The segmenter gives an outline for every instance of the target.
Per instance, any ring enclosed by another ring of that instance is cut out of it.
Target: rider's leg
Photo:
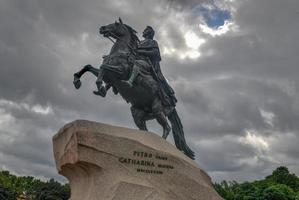
[[[169,133],[171,129],[170,125],[169,125],[166,117],[164,113],[163,114],[163,109],[162,104],[159,98],[157,97],[156,97],[153,103],[152,108],[153,113],[157,121],[163,128],[163,138],[166,139],[169,134]]]
[[[139,73],[139,68],[136,63],[135,65],[134,63],[131,74],[128,80],[124,82],[127,82],[125,83],[129,84],[130,87],[132,87],[135,80]]]

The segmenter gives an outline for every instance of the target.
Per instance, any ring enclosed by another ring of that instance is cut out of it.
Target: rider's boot
[[[138,75],[138,70],[136,66],[134,64],[133,70],[132,68],[132,72],[129,79],[127,81],[123,81],[126,83],[131,87],[133,87],[133,84],[135,80]]]
[[[96,83],[98,91],[93,91],[94,94],[97,95],[104,97],[105,97],[107,92],[105,87],[102,85],[102,81],[97,81]]]

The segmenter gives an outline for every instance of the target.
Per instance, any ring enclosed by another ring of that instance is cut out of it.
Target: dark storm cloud
[[[274,132],[279,135],[283,148],[291,151],[282,153],[282,149],[277,150],[278,143],[274,142],[268,138],[270,149],[254,167],[245,162],[240,169],[225,175],[221,172],[213,173],[215,176],[230,179],[228,174],[232,177],[238,177],[242,179],[258,174],[261,176],[271,172],[271,168],[281,165],[286,165],[294,169],[298,162],[293,159],[287,157],[296,155],[296,151],[287,135],[292,131],[294,142],[298,136],[298,75],[298,58],[295,54],[298,46],[298,21],[295,16],[297,12],[294,1],[287,1],[285,7],[281,8],[280,1],[275,1],[270,9],[268,1],[235,2],[236,12],[233,12],[233,20],[239,31],[231,31],[226,34],[214,37],[201,33],[197,33],[208,42],[200,46],[201,56],[198,60],[178,62],[175,58],[164,61],[165,65],[170,67],[166,72],[175,79],[179,77],[186,77],[185,81],[176,80],[172,82],[181,101],[179,107],[186,132],[192,133],[192,138],[217,138],[226,135],[234,135],[238,137],[246,137],[246,130],[255,130],[258,136],[275,137]],[[214,163],[208,169],[225,167],[226,160],[231,160],[230,153],[215,148],[215,154],[222,158],[219,163]],[[203,157],[208,157],[210,152],[211,158],[216,156],[206,148],[201,148],[199,143],[196,152],[206,152]],[[236,141],[235,149],[241,152],[241,157],[252,158],[241,149]],[[220,140],[219,144],[222,150],[229,144],[220,144],[225,140]],[[276,158],[280,151],[282,159]],[[200,163],[205,163],[205,159],[199,159]],[[286,15],[289,11],[293,17]],[[242,174],[243,168],[247,175]],[[190,96],[196,96],[190,100]],[[251,169],[246,171],[249,165]],[[258,171],[261,167],[264,171]],[[231,167],[235,166],[232,162]]]
[[[188,8],[189,9],[193,7],[194,6],[198,5],[200,3],[212,3],[212,1],[208,0],[165,0],[169,3],[169,7],[170,6],[177,9],[184,9]]]
[[[228,136],[230,137],[225,137],[212,140],[202,140],[198,145],[200,149],[200,153],[201,163],[204,168],[208,168],[212,171],[238,171],[242,170],[246,165],[240,162],[244,157],[250,157],[256,154],[255,153],[254,149],[243,144],[238,143],[234,137]],[[226,152],[226,154],[218,153],[222,151]],[[225,159],[221,158],[225,155]],[[238,151],[235,150],[238,149]]]
[[[38,122],[34,121],[31,121],[31,119],[24,119],[11,116],[9,109],[4,112],[1,112],[1,129],[0,134],[1,138],[0,145],[0,158],[1,168],[8,169],[19,174],[35,175],[41,177],[52,177],[56,176],[55,173],[53,159],[48,155],[52,155],[52,146],[49,142],[51,139],[51,135],[52,131],[49,126],[51,126],[51,119],[48,118],[49,124],[45,125],[45,127],[40,127]],[[44,116],[40,116],[41,118]]]
[[[90,63],[96,66],[101,61],[100,56],[108,52],[107,46],[111,46],[110,42],[101,38],[97,35],[99,26],[114,22],[118,17],[122,17],[125,23],[134,24],[140,31],[148,24],[160,21],[147,16],[159,16],[159,7],[156,3],[161,2],[147,3],[143,1],[133,4],[129,4],[123,1],[92,1],[85,3],[78,1],[36,1],[32,0],[27,2],[19,1],[1,1],[1,21],[0,56],[2,61],[0,84],[1,114],[1,136],[10,141],[2,140],[1,146],[2,165],[16,172],[44,176],[40,173],[46,170],[38,170],[41,165],[53,168],[51,137],[62,125],[77,118],[82,118],[101,121],[113,124],[134,127],[129,112],[129,106],[119,97],[108,96],[105,100],[93,95],[95,77],[88,75],[82,78],[83,85],[81,91],[76,91],[72,85],[72,74],[84,64]],[[37,105],[51,109],[52,112],[43,115],[32,110]],[[22,170],[24,159],[35,167],[31,169]],[[144,12],[147,6],[154,8]],[[138,18],[132,15],[133,10],[138,17]],[[50,173],[43,173],[46,178]],[[12,164],[12,158],[17,159]],[[162,2],[161,6],[168,6]],[[39,150],[43,146],[43,151]]]
[[[57,176],[52,153],[51,138],[63,124],[78,118],[99,121],[122,126],[134,127],[129,111],[129,107],[121,97],[109,93],[105,99],[94,96],[91,91],[95,89],[95,77],[89,74],[82,78],[82,89],[74,90],[72,83],[72,74],[88,63],[98,67],[102,55],[107,54],[111,43],[97,34],[99,26],[114,22],[118,17],[122,17],[123,21],[132,26],[141,34],[146,25],[153,25],[162,53],[167,48],[173,48],[177,54],[162,54],[162,70],[175,90],[179,101],[177,108],[185,128],[187,140],[198,156],[198,162],[216,179],[237,179],[260,178],[270,172],[276,166],[285,165],[293,169],[298,165],[298,152],[296,146],[298,140],[299,98],[298,58],[297,54],[299,29],[297,2],[290,0],[284,2],[271,0],[271,7],[268,0],[256,1],[212,1],[213,5],[226,6],[224,10],[231,11],[231,21],[235,28],[222,35],[212,36],[202,31],[198,25],[204,23],[201,13],[194,12],[193,8],[203,2],[207,4],[211,1],[180,1],[176,0],[134,1],[125,1],[91,0],[83,2],[78,0],[28,1],[11,1],[5,0],[0,2],[0,57],[1,61],[0,86],[0,137],[0,168],[9,169],[20,174],[53,177]],[[180,59],[178,55],[190,51],[185,35],[189,31],[204,41],[197,50],[202,55],[195,59],[188,58]],[[149,123],[151,130],[160,130],[155,122]]]
[[[208,137],[225,134],[241,135],[246,129],[256,129],[262,131],[260,134],[269,134],[268,130],[278,130],[282,132],[294,131],[298,129],[297,120],[298,122],[298,114],[292,110],[295,103],[294,97],[277,84],[269,82],[265,82],[264,79],[261,80],[242,77],[233,76],[219,79],[212,79],[205,81],[175,81],[174,85],[181,104],[179,108],[184,110],[182,114],[185,126],[188,131],[194,132],[201,137]],[[271,113],[272,120],[270,125],[264,113]]]

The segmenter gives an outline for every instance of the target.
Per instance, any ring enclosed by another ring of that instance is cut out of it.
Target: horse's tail
[[[170,121],[171,122],[173,135],[176,147],[186,155],[192,159],[194,160],[195,159],[195,155],[194,153],[189,147],[186,143],[184,135],[183,127],[180,119],[175,108],[174,109],[168,117],[168,118]]]

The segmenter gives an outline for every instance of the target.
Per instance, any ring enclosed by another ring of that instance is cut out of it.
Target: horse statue
[[[190,149],[186,143],[182,124],[174,105],[165,105],[162,100],[161,95],[161,89],[156,77],[153,75],[152,64],[146,59],[140,57],[136,51],[140,42],[134,29],[123,23],[120,18],[119,21],[115,21],[115,23],[100,27],[99,33],[105,37],[110,39],[114,43],[108,56],[103,56],[103,61],[98,70],[90,65],[86,65],[78,72],[74,74],[74,79],[73,83],[76,89],[79,89],[81,85],[80,77],[86,72],[90,72],[97,77],[97,85],[99,90],[93,92],[96,94],[105,97],[107,92],[111,87],[115,94],[120,94],[127,102],[131,104],[131,112],[136,126],[141,130],[147,130],[146,121],[154,119],[163,127],[163,138],[166,139],[171,129],[172,131],[176,147],[186,155],[192,159],[195,157],[194,152]],[[134,67],[138,67],[140,70],[140,74],[136,77],[135,84],[130,85],[126,82],[129,79]],[[168,119],[171,122],[171,128],[168,123]],[[101,85],[104,81],[105,86]]]

